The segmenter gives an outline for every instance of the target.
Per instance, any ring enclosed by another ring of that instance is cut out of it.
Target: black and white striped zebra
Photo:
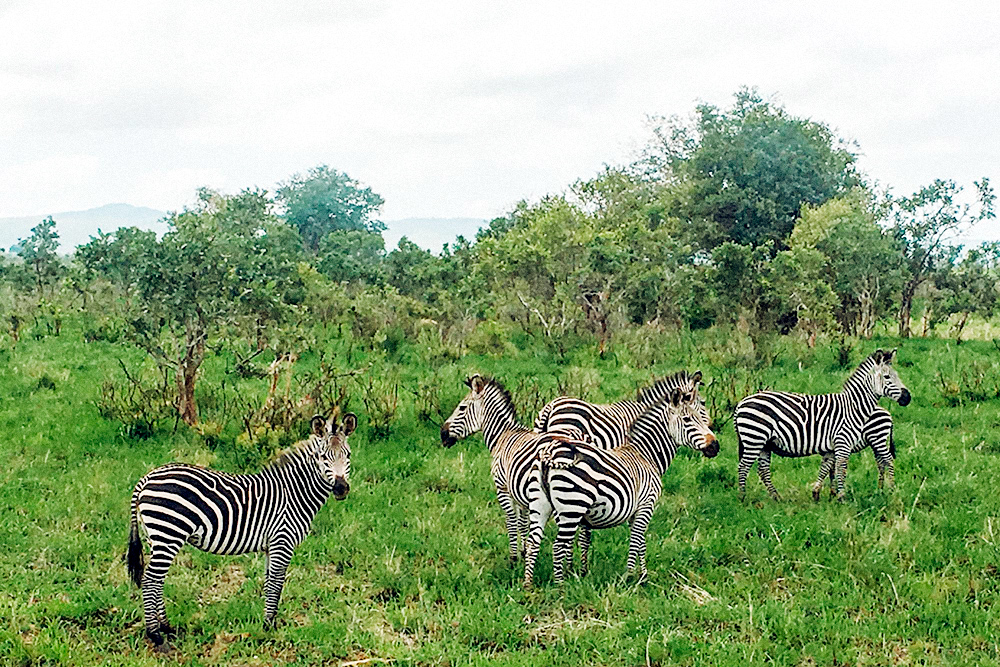
[[[471,390],[441,427],[441,438],[444,445],[450,448],[459,440],[481,431],[491,455],[491,470],[499,503],[505,515],[505,524],[509,542],[509,555],[512,563],[517,561],[519,554],[519,536],[523,545],[527,534],[528,485],[531,466],[536,455],[541,435],[517,423],[515,407],[509,393],[496,379],[474,374],[465,381]]]
[[[757,462],[759,476],[773,499],[781,499],[770,479],[770,458],[772,452],[782,457],[799,457],[819,454],[833,457],[838,499],[843,497],[848,456],[861,438],[864,427],[875,411],[878,399],[886,395],[904,407],[910,400],[910,394],[891,365],[896,351],[875,350],[848,378],[841,393],[811,395],[771,391],[760,392],[742,400],[735,409],[734,425],[739,441],[738,479],[740,496],[745,497],[746,478],[751,467]]]
[[[235,475],[187,464],[173,463],[154,469],[140,480],[132,493],[127,563],[131,579],[141,587],[147,636],[159,653],[169,650],[162,634],[172,632],[165,613],[163,581],[173,560],[185,543],[215,554],[239,554],[264,551],[267,555],[265,591],[265,627],[273,625],[292,551],[304,538],[314,517],[330,495],[341,501],[349,493],[350,451],[348,437],[358,425],[356,416],[349,412],[340,423],[317,415],[311,420],[312,436],[299,443],[257,474]],[[145,529],[151,548],[149,564],[145,567],[139,525]]]
[[[608,449],[624,444],[629,430],[634,422],[646,409],[659,400],[669,396],[672,390],[694,391],[696,409],[700,411],[702,420],[710,426],[711,421],[698,389],[703,374],[699,371],[690,375],[684,370],[657,380],[651,386],[640,389],[635,400],[624,400],[609,404],[593,404],[574,397],[561,396],[546,404],[540,411],[534,423],[534,430],[538,432],[563,434],[570,437],[588,440],[603,448]]]
[[[893,422],[889,411],[881,407],[876,407],[871,417],[863,428],[861,438],[851,449],[852,454],[871,448],[875,458],[879,474],[878,485],[880,489],[886,484],[891,488],[894,483],[894,469],[895,447],[893,437]],[[824,455],[816,482],[813,486],[813,498],[818,502],[825,477],[830,479],[830,495],[836,495],[834,470],[835,456],[831,453]]]
[[[554,516],[558,529],[553,551],[553,578],[558,583],[562,583],[565,568],[572,554],[572,544],[578,529],[581,534],[583,574],[586,569],[591,530],[614,527],[626,522],[630,524],[630,541],[627,570],[630,574],[639,565],[641,581],[646,577],[645,550],[645,533],[662,488],[661,478],[675,454],[679,444],[701,451],[705,457],[714,457],[719,451],[718,441],[702,417],[693,393],[673,389],[669,396],[650,407],[635,421],[623,446],[604,450],[595,444],[548,434],[532,470],[529,538],[525,564],[524,585],[527,590],[533,586],[533,572],[545,526],[550,516]]]

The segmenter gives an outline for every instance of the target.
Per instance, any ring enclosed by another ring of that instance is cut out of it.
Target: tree
[[[174,370],[179,418],[191,426],[199,421],[194,389],[209,337],[232,327],[255,330],[259,347],[262,323],[280,320],[290,307],[290,294],[301,289],[297,265],[301,240],[296,231],[270,213],[270,202],[264,192],[248,190],[234,196],[225,196],[209,190],[200,190],[196,207],[168,216],[169,231],[157,242],[137,244],[134,262],[138,273],[136,298],[139,306],[129,323],[131,339],[163,365]],[[125,271],[117,278],[127,280],[131,274]]]
[[[120,289],[127,309],[131,307],[133,298],[145,273],[143,262],[152,256],[157,240],[155,232],[132,227],[121,227],[113,233],[104,233],[98,230],[98,235],[85,244],[77,247],[74,258],[86,272],[101,276]]]
[[[906,276],[901,289],[898,319],[900,337],[909,337],[913,299],[918,287],[924,283],[948,256],[950,249],[949,242],[957,233],[984,219],[994,218],[995,195],[987,178],[975,182],[977,205],[974,210],[972,203],[960,203],[958,198],[962,190],[954,181],[937,180],[907,198],[901,198],[893,202],[895,222],[892,232],[903,248]]]
[[[298,230],[306,247],[314,254],[320,252],[321,242],[329,233],[336,231],[365,231],[380,234],[386,227],[372,217],[377,214],[384,202],[382,197],[352,179],[348,175],[329,168],[324,164],[312,169],[304,176],[296,174],[276,191],[277,199],[284,207],[286,220]]]
[[[329,233],[322,239],[317,260],[317,269],[334,282],[363,282],[371,285],[380,284],[383,278],[383,263],[385,259],[384,242],[381,234],[362,230],[349,230],[341,229]]]
[[[19,240],[19,254],[25,263],[32,271],[40,299],[44,295],[44,285],[57,275],[60,267],[57,253],[59,235],[56,231],[56,223],[50,215],[31,230],[31,236],[27,239]]]
[[[822,278],[833,288],[839,303],[834,313],[843,331],[867,338],[873,335],[876,322],[889,313],[894,303],[893,298],[902,284],[902,249],[892,234],[886,232],[877,222],[882,213],[879,205],[867,190],[857,188],[817,206],[805,205],[789,239],[790,248],[795,251],[816,249],[826,258]]]
[[[653,137],[639,166],[648,174],[670,186],[668,213],[697,223],[702,244],[710,248],[725,240],[755,246],[769,241],[782,248],[804,204],[818,205],[860,183],[855,167],[855,156],[824,124],[791,116],[782,107],[763,100],[753,88],[737,91],[732,108],[723,111],[710,104],[698,105],[693,122],[687,123],[678,118],[654,118]]]
[[[975,248],[968,250],[960,261],[951,263],[937,275],[933,279],[936,290],[933,319],[940,322],[954,315],[958,316],[953,326],[953,332],[958,343],[971,314],[976,314],[988,319],[996,310],[1000,296],[996,276],[992,270],[1000,256],[1000,243],[987,243]]]

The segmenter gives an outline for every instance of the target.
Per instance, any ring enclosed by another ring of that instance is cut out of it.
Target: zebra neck
[[[842,393],[846,395],[856,404],[870,414],[876,406],[879,396],[873,391],[869,382],[867,372],[860,372],[864,365],[849,377],[845,384]]]
[[[488,447],[492,450],[502,434],[512,429],[518,428],[514,407],[508,396],[504,392],[496,391],[488,395],[484,406],[485,414],[483,428],[483,435]]]
[[[312,499],[309,509],[315,514],[333,492],[333,486],[319,470],[312,456],[301,450],[290,452],[273,464],[256,475],[262,478],[276,479],[282,487],[293,487],[304,498]]]
[[[667,433],[653,435],[644,433],[634,435],[630,434],[629,441],[623,448],[629,449],[652,466],[662,476],[670,464],[676,452],[676,445]]]

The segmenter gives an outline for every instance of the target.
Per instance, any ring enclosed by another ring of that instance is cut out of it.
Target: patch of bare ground
[[[205,589],[199,597],[199,603],[203,605],[228,600],[240,589],[247,578],[241,564],[229,563],[209,588]]]

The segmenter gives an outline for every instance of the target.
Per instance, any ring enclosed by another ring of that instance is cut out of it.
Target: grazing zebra
[[[340,501],[349,493],[350,451],[348,437],[358,425],[356,415],[347,413],[340,424],[318,415],[311,419],[311,439],[299,443],[258,474],[234,475],[188,464],[172,463],[153,470],[138,482],[132,494],[127,563],[131,578],[142,590],[146,635],[159,653],[170,650],[162,634],[172,632],[166,618],[162,584],[172,562],[185,542],[205,551],[218,554],[238,554],[263,551],[267,554],[265,593],[265,628],[273,625],[287,569],[294,548],[303,540],[316,513],[331,494]],[[144,567],[139,523],[146,529],[151,549],[148,567]]]
[[[871,417],[863,428],[861,440],[854,445],[851,450],[852,454],[871,448],[875,457],[879,473],[878,488],[882,488],[887,478],[890,488],[894,483],[894,469],[895,447],[893,439],[893,424],[891,415],[887,409],[876,407]],[[835,457],[831,454],[825,454],[821,464],[816,482],[813,486],[813,498],[818,502],[824,478],[828,476],[830,481],[831,495],[836,495],[836,489],[834,483],[834,467]]]
[[[531,480],[530,528],[524,575],[525,590],[533,586],[533,572],[545,526],[550,515],[554,514],[558,529],[553,551],[553,578],[558,583],[562,583],[566,564],[571,556],[573,539],[580,528],[585,572],[591,529],[609,528],[626,522],[630,523],[630,543],[627,567],[629,574],[640,566],[640,581],[646,579],[645,533],[662,488],[661,478],[681,444],[700,451],[707,457],[714,457],[719,451],[718,441],[703,419],[693,392],[673,389],[669,396],[651,406],[637,419],[629,432],[626,444],[613,449],[603,449],[590,443],[565,439],[557,435],[548,436],[533,466]]]
[[[847,461],[852,449],[861,438],[864,426],[873,415],[880,397],[886,396],[905,406],[910,402],[910,394],[891,365],[896,349],[886,352],[877,350],[862,362],[846,381],[840,393],[814,395],[769,391],[760,392],[744,399],[737,405],[734,415],[734,425],[739,441],[738,479],[740,496],[744,499],[746,479],[750,468],[757,462],[759,476],[773,499],[781,500],[770,479],[770,458],[772,452],[785,457],[796,457],[820,454],[833,457],[838,498],[843,499]]]
[[[697,388],[703,376],[699,370],[690,376],[685,370],[655,381],[651,386],[639,390],[636,400],[625,400],[610,404],[592,404],[576,398],[564,396],[555,399],[544,406],[535,421],[534,430],[538,432],[559,433],[572,437],[589,440],[598,446],[607,449],[619,446],[625,443],[628,431],[637,418],[651,405],[670,394],[673,389],[693,390],[697,408],[701,413],[702,421],[710,426],[711,421]]]
[[[495,379],[475,374],[464,381],[471,390],[441,427],[441,442],[447,447],[453,446],[457,441],[481,430],[491,456],[491,470],[499,502],[505,514],[505,524],[509,541],[509,556],[512,563],[517,561],[519,553],[519,535],[524,541],[527,533],[527,511],[529,500],[527,491],[531,466],[536,456],[541,435],[517,423],[514,405],[508,391]]]

